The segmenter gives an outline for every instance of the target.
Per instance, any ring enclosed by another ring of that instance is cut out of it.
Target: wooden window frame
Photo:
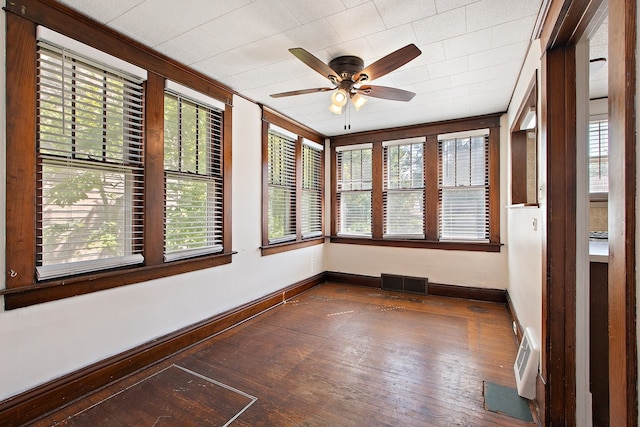
[[[7,117],[6,158],[7,162],[6,179],[7,198],[6,217],[6,289],[0,290],[5,302],[5,309],[12,309],[187,272],[230,263],[232,258],[231,241],[231,180],[232,92],[213,80],[157,53],[135,41],[112,30],[58,3],[28,0],[6,4],[6,113]],[[145,83],[144,176],[144,200],[143,249],[145,261],[142,266],[120,268],[59,279],[36,281],[35,272],[36,258],[36,151],[36,30],[38,24],[147,70],[148,77]],[[226,104],[223,116],[223,253],[166,263],[163,258],[164,188],[163,138],[164,130],[164,99],[165,79],[170,79],[205,94]]]
[[[330,240],[334,243],[432,249],[497,252],[501,251],[500,231],[500,114],[489,115],[404,127],[342,135],[331,138],[330,150],[331,156],[331,193],[332,203]],[[438,185],[438,135],[489,128],[489,242],[445,241],[438,240],[438,214],[439,210]],[[425,239],[415,239],[383,238],[383,158],[382,142],[392,140],[404,139],[424,136],[426,140],[424,154],[425,168],[424,205]],[[336,147],[360,144],[373,143],[372,237],[356,237],[338,236],[337,231],[336,189],[337,182],[336,159]]]
[[[538,206],[538,187],[539,183],[538,170],[538,125],[539,121],[538,98],[538,74],[536,70],[527,89],[527,94],[520,106],[511,130],[511,205],[534,206]],[[536,133],[535,148],[535,162],[532,166],[528,161],[527,142],[527,132],[532,131]],[[523,123],[528,112],[534,109],[536,116],[535,127],[530,129],[522,129]],[[528,184],[530,180],[535,180],[535,191],[532,198],[528,198]]]
[[[261,255],[265,256],[320,244],[324,244],[325,236],[324,175],[324,151],[321,160],[322,179],[321,186],[323,193],[321,197],[321,210],[322,214],[321,223],[321,235],[307,238],[302,237],[302,203],[296,203],[296,239],[280,243],[269,244],[268,231],[269,216],[268,211],[268,155],[269,125],[273,124],[297,135],[296,148],[296,201],[302,201],[302,139],[305,138],[324,146],[324,137],[317,133],[263,106],[262,123],[262,238]]]

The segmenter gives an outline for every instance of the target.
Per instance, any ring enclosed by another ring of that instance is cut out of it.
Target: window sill
[[[276,244],[261,247],[261,255],[264,256],[280,253],[288,251],[316,245],[324,243],[325,237],[323,236],[316,237],[307,239],[300,241],[295,241]]]
[[[35,282],[33,285],[1,290],[0,295],[4,295],[5,301],[5,309],[9,310],[94,292],[184,273],[231,263],[234,252],[230,252],[182,260],[151,266],[143,266],[131,268],[127,267],[113,270],[82,275],[60,279]]]
[[[330,243],[350,244],[380,246],[414,248],[448,250],[469,251],[492,252],[500,252],[502,243],[478,242],[448,241],[441,241],[402,239],[386,239],[364,238],[337,236],[330,236]]]

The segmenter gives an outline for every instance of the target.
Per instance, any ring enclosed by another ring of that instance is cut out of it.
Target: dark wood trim
[[[319,236],[321,237],[307,239],[298,241],[288,242],[261,247],[261,255],[265,256],[285,252],[291,250],[299,249],[316,245],[323,244],[325,240],[325,236]]]
[[[378,277],[339,272],[327,271],[325,277],[327,282],[333,282],[354,285],[371,287],[380,289],[382,285],[381,277]]]
[[[388,239],[382,238],[378,239],[338,236],[330,236],[331,243],[366,245],[394,247],[420,248],[427,249],[455,250],[464,251],[497,252],[501,251],[502,244],[498,243],[482,242],[435,241],[427,240],[410,240]]]
[[[11,34],[11,42],[7,41],[6,48],[6,194],[11,195],[6,204],[6,289],[13,289],[33,284],[36,264],[35,254],[36,184],[36,72],[35,68],[36,58],[35,24],[16,15],[6,14],[7,40]],[[20,82],[20,84],[11,84],[11,82]]]
[[[9,310],[46,302],[137,283],[154,279],[185,273],[191,271],[213,267],[231,263],[233,253],[224,253],[176,261],[159,265],[120,269],[50,281],[40,282],[36,284],[13,289],[0,290],[0,295],[4,295],[5,301],[5,309]]]
[[[384,220],[383,183],[384,178],[383,167],[383,149],[382,144],[374,144],[372,148],[372,176],[371,209],[372,213],[371,224],[372,239],[379,239],[383,238]],[[334,211],[338,210],[334,207]]]
[[[537,80],[538,74],[536,69],[526,91],[527,95],[520,105],[516,114],[515,119],[509,132],[519,132],[527,112],[531,108],[537,108],[538,103],[537,98],[538,91],[537,90]]]
[[[546,383],[544,417],[548,425],[576,425],[576,356],[575,352],[576,330],[576,128],[576,110],[575,47],[559,47],[546,52],[542,59],[542,115],[540,124],[547,165],[547,194],[543,230],[547,231],[543,239],[543,247],[546,253],[543,257],[543,292],[542,311],[543,324],[542,339],[542,378]]]
[[[269,160],[268,158],[269,122],[263,119],[262,124],[262,164],[262,204],[261,202],[262,210],[261,220],[262,226],[261,230],[262,238],[262,247],[269,247],[268,229],[269,227],[268,200],[268,183],[269,179],[268,172],[269,169],[268,164]]]
[[[609,268],[608,279],[609,311],[609,380],[610,426],[638,426],[637,358],[636,279],[636,154],[637,147],[636,124],[636,68],[637,24],[636,20],[637,2],[633,0],[610,0],[608,4],[609,22],[609,138],[616,143],[610,143],[609,190]]]
[[[145,159],[144,182],[164,182],[164,95],[165,79],[149,71],[145,89],[145,148],[144,153]],[[164,261],[164,201],[165,195],[164,186],[145,186],[144,193],[144,253],[146,266],[161,265]]]
[[[489,142],[489,231],[489,239],[492,244],[500,244],[500,219],[502,210],[500,204],[500,196],[501,198],[500,185],[501,176],[500,169],[500,127],[496,127],[490,129]]]
[[[310,128],[264,105],[262,106],[263,114],[263,119],[273,124],[287,129],[303,137],[318,143],[324,146],[324,142],[325,136]]]
[[[510,318],[515,323],[516,327],[515,336],[517,343],[520,343],[524,334],[524,329],[518,317],[516,312],[515,307],[507,289],[506,294],[506,308]]]
[[[511,163],[512,167],[511,172],[511,203],[516,204],[525,203],[527,199],[527,170],[526,166],[527,158],[527,133],[526,129],[521,131],[511,131]]]
[[[486,115],[467,118],[450,120],[417,125],[356,133],[330,137],[332,147],[346,145],[375,142],[433,135],[478,129],[491,128],[500,128],[500,118],[503,113],[497,113]]]
[[[324,136],[299,123],[280,114],[273,110],[268,109],[267,107],[263,107],[263,112],[262,116],[263,120],[286,129],[300,136],[320,144],[324,146]]]
[[[429,282],[427,286],[429,295],[439,296],[472,300],[501,303],[506,305],[506,290],[500,289],[470,287],[457,285],[443,284]]]
[[[149,48],[127,36],[119,33],[84,15],[54,0],[17,0],[6,3],[6,11],[30,20],[35,24],[39,24],[145,69],[151,70],[164,77],[185,85],[211,97],[231,105],[233,92],[222,84],[184,65]]]
[[[338,224],[336,212],[338,208],[337,181],[337,154],[335,150],[331,148],[329,151],[330,159],[330,193],[331,203],[330,207],[331,211],[330,218],[330,235],[334,236],[338,234]]]
[[[498,289],[471,287],[428,282],[427,286],[428,290],[427,294],[430,295],[481,301],[494,302],[506,304],[506,290]],[[381,289],[382,283],[381,277],[354,274],[328,271],[326,274],[326,281],[346,284],[371,287]]]
[[[87,394],[161,360],[198,342],[213,336],[285,301],[325,281],[325,273],[321,273],[233,309],[212,317],[96,363],[0,402],[0,415],[3,425],[22,425]]]
[[[298,136],[295,146],[295,192],[296,208],[295,213],[296,235],[296,241],[302,241],[302,181],[303,167],[302,156],[303,150],[302,145],[303,137],[299,135]]]
[[[439,175],[438,166],[439,159],[438,150],[438,143],[436,135],[429,135],[426,139],[424,160],[425,164],[424,176],[425,180],[425,222],[424,226],[426,240],[434,241],[438,241],[439,219],[439,186],[438,179]]]
[[[222,142],[223,170],[223,250],[226,254],[232,252],[232,166],[233,114],[233,109],[227,106],[223,114],[223,138]]]

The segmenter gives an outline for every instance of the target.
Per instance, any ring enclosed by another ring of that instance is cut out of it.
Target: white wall
[[[324,271],[324,248],[320,245],[265,257],[260,256],[261,233],[261,116],[259,107],[235,96],[233,120],[233,178],[232,191],[233,217],[233,250],[238,252],[231,264],[52,302],[4,312],[0,311],[0,340],[3,344],[0,353],[0,400],[148,341],[250,301]],[[5,104],[3,96],[0,109],[3,119]],[[2,174],[2,190],[4,195],[6,177]],[[0,157],[5,158],[4,136]],[[5,258],[3,243],[0,257]],[[3,270],[1,288],[5,287]],[[2,197],[2,212],[6,200]]]
[[[538,207],[511,207],[507,211],[508,237],[507,245],[508,255],[508,291],[517,317],[523,327],[531,327],[534,333],[534,338],[539,348],[542,328],[542,233],[541,220],[542,210]],[[532,42],[524,64],[507,114],[508,118],[508,123],[503,129],[509,140],[511,127],[516,119],[516,115],[522,102],[528,94],[527,90],[534,74],[537,69],[538,81],[538,101],[540,97],[540,66],[541,50],[539,40]],[[539,203],[544,196],[545,180],[543,165],[545,155],[541,151],[538,136],[538,187],[543,189],[538,191]],[[511,167],[509,159],[507,192],[510,202],[511,186]],[[507,144],[508,148],[508,158],[511,158],[510,139]],[[540,116],[540,102],[538,102],[538,119]],[[534,220],[537,225],[534,230]]]

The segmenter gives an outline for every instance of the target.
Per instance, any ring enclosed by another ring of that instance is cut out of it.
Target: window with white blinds
[[[383,142],[384,175],[383,192],[384,226],[383,237],[388,238],[398,237],[419,238],[424,238],[424,137],[416,140],[404,140]]]
[[[323,147],[319,144],[304,139],[302,147],[302,207],[301,226],[303,238],[322,236],[322,183],[323,165],[322,161]]]
[[[348,235],[370,237],[372,233],[372,144],[360,144],[353,146],[345,146],[336,148],[337,191],[337,207],[338,211],[337,224],[338,235]]]
[[[39,41],[37,51],[37,221],[36,270],[38,279],[46,279],[129,265],[142,263],[143,153],[143,79],[45,41]]]
[[[220,252],[223,248],[223,217],[222,110],[168,89],[165,93],[164,112],[165,223],[164,228],[164,257],[167,261]]]
[[[439,154],[439,240],[480,241],[489,241],[489,198],[488,149],[489,137],[486,135],[439,138],[438,148]]]
[[[589,193],[608,193],[608,119],[600,119],[589,121]]]
[[[297,137],[271,128],[268,134],[268,223],[268,244],[280,243],[296,239],[296,147]]]

